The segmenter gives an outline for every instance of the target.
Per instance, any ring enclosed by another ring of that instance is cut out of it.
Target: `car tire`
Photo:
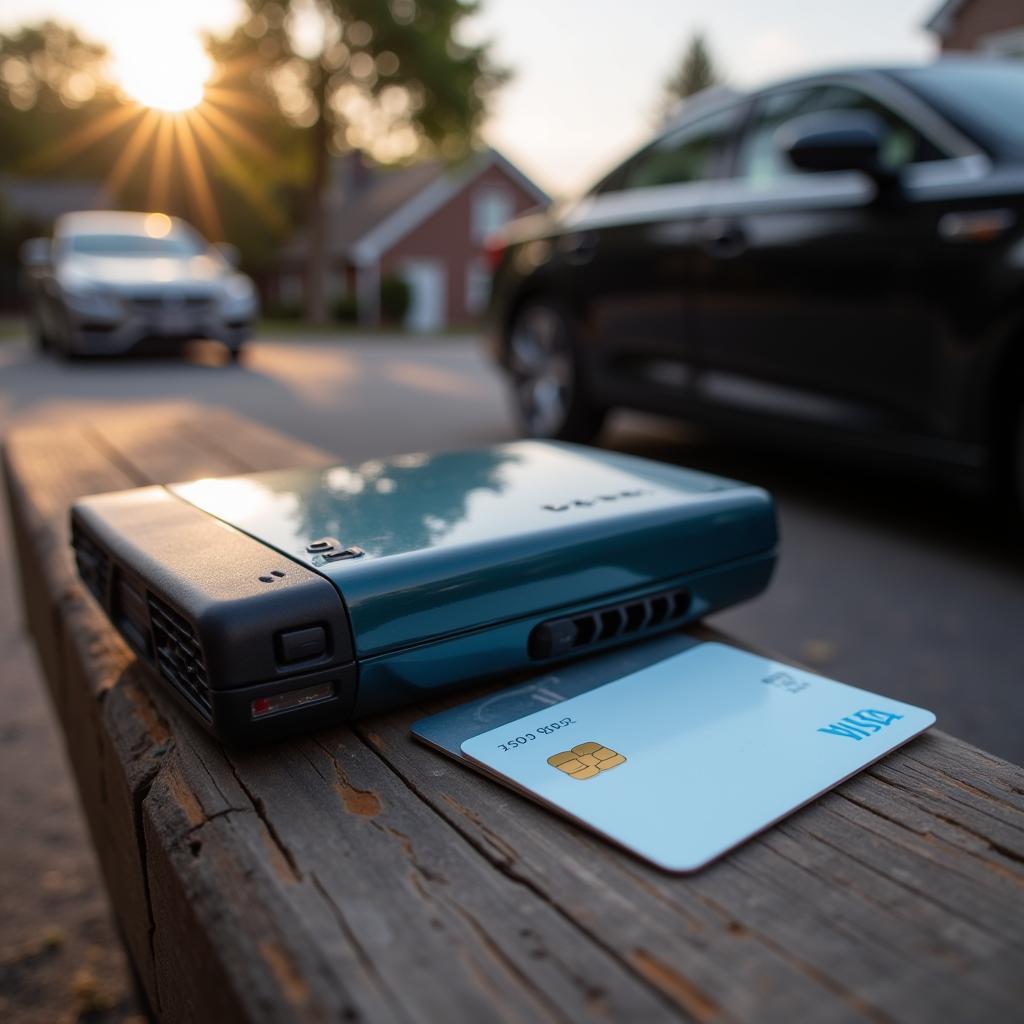
[[[579,354],[579,349],[569,317],[553,303],[535,300],[522,305],[514,314],[507,338],[506,363],[512,395],[513,408],[522,433],[529,437],[589,443],[601,430],[608,411],[589,394]]]
[[[47,352],[53,348],[52,340],[48,334],[38,313],[33,312],[30,317],[30,333],[32,342],[38,351],[43,352]]]

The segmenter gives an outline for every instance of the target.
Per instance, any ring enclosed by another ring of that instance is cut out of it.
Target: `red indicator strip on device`
[[[279,694],[273,696],[254,699],[251,703],[251,717],[256,720],[270,715],[292,710],[316,702],[328,699],[334,695],[334,684],[328,681],[308,687]]]

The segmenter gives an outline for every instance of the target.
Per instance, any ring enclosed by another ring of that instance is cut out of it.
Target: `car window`
[[[115,256],[177,257],[200,255],[206,248],[198,237],[183,230],[163,237],[156,238],[141,234],[79,234],[69,236],[66,241],[67,248],[72,252],[90,255]]]
[[[618,187],[629,189],[697,181],[716,176],[720,169],[723,149],[736,119],[736,111],[732,109],[709,115],[672,131],[641,152],[623,168]]]
[[[805,173],[795,168],[776,142],[778,129],[789,120],[804,114],[828,111],[867,111],[879,117],[884,129],[880,158],[884,167],[895,169],[913,163],[947,158],[945,154],[900,116],[872,97],[856,89],[840,85],[824,85],[775,91],[758,100],[741,139],[737,158],[736,175],[755,183],[760,184]]]
[[[996,148],[1011,147],[1019,151],[1024,148],[1024,62],[988,60],[984,62],[961,63],[952,61],[900,72],[898,77],[923,95],[925,99],[970,133],[977,134]]]

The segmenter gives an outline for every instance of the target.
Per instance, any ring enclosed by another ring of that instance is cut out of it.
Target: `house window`
[[[512,216],[514,212],[513,198],[508,190],[500,186],[489,185],[476,188],[472,196],[471,233],[473,242],[480,243],[503,226]]]
[[[998,57],[1024,59],[1024,27],[1011,28],[980,37],[978,41],[978,48],[981,52]]]
[[[465,292],[465,308],[467,315],[474,317],[483,313],[486,308],[490,295],[491,275],[485,261],[478,257],[469,261],[466,269]]]

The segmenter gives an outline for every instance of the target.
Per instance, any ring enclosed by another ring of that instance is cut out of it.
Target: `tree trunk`
[[[304,299],[306,320],[313,323],[324,323],[328,320],[327,311],[328,230],[326,223],[326,197],[328,174],[329,117],[326,108],[326,70],[321,67],[315,88],[319,117],[311,132],[312,148],[312,161],[308,200],[307,244]]]

